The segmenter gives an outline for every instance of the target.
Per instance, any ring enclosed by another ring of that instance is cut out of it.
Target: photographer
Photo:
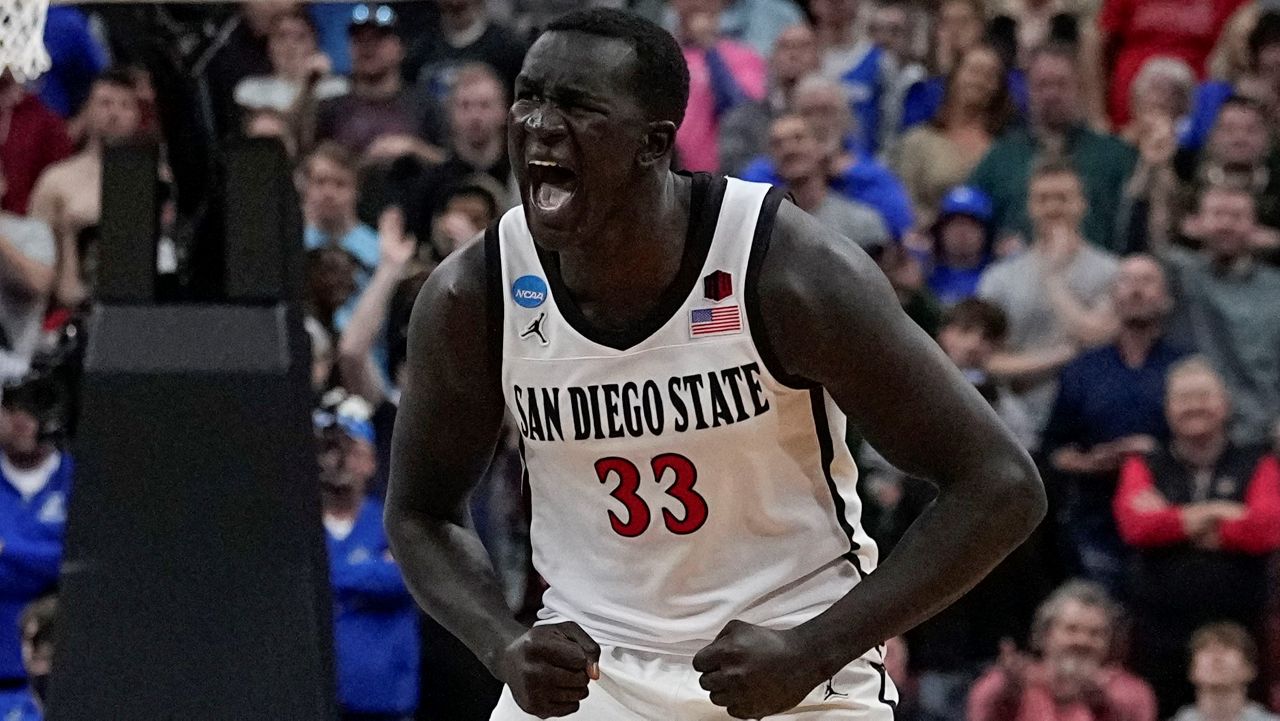
[[[73,462],[47,439],[49,427],[56,424],[58,401],[56,386],[47,379],[30,378],[18,384],[6,386],[0,399],[0,688],[21,688],[26,684],[17,619],[27,604],[54,589],[57,583],[68,496],[71,488]]]

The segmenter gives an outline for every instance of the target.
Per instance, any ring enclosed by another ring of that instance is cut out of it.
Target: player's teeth
[[[549,161],[541,161],[535,160],[530,162],[533,165],[543,167],[558,167],[557,163]]]
[[[544,182],[539,188],[537,200],[538,205],[546,210],[556,210],[569,199],[571,193],[563,189]]]

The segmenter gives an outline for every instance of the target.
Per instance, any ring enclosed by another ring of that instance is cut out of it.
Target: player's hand
[[[600,648],[575,622],[565,622],[560,624],[536,626],[512,642],[504,651],[499,666],[500,679],[508,685],[517,704],[527,713],[543,718],[566,716],[577,711],[581,700],[587,697],[589,680],[598,680]]]
[[[713,703],[726,709],[731,717],[742,719],[758,719],[785,711],[798,705],[823,680],[808,672],[810,651],[799,646],[794,635],[786,631],[775,631],[734,620],[728,623],[712,643],[700,651],[693,659],[693,668],[701,674],[699,684],[709,692]]]

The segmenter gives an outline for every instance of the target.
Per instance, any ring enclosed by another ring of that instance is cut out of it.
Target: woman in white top
[[[314,22],[302,7],[295,5],[278,13],[271,22],[268,38],[268,55],[273,71],[272,75],[247,77],[235,86],[234,97],[237,104],[248,109],[272,109],[286,114],[293,108],[310,74],[315,73],[321,76],[313,91],[316,101],[347,94],[350,83],[344,78],[329,75],[331,61],[318,49]]]

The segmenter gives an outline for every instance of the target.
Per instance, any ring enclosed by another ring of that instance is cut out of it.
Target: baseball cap
[[[387,4],[363,3],[357,5],[353,8],[348,28],[348,33],[360,28],[371,27],[390,32],[396,31],[398,24],[398,14]]]
[[[984,224],[989,223],[993,216],[993,205],[989,196],[981,190],[972,186],[965,186],[961,185],[951,189],[944,197],[940,205],[938,217],[940,221],[957,215],[970,217]]]

